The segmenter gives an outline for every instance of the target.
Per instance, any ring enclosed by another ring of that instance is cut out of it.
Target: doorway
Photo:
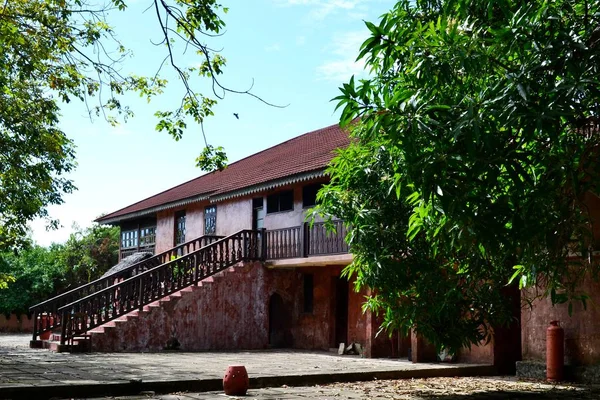
[[[289,324],[290,318],[289,313],[282,298],[277,292],[271,295],[269,302],[269,344],[271,348],[283,348],[292,346],[289,340],[290,333],[289,330]]]
[[[345,278],[339,277],[335,278],[335,348],[341,343],[347,344],[348,336],[348,305],[349,283]]]
[[[264,226],[264,220],[265,214],[263,202],[264,203],[263,197],[259,198],[254,198],[252,201],[253,214],[252,219],[252,230],[261,230]]]

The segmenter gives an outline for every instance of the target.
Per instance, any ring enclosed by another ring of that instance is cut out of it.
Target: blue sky
[[[338,95],[338,87],[352,75],[363,73],[362,63],[354,63],[360,44],[369,36],[363,20],[373,21],[393,6],[394,1],[374,0],[269,0],[233,1],[221,0],[230,11],[223,17],[227,26],[225,35],[208,44],[221,50],[228,62],[222,82],[233,89],[245,89],[254,81],[254,93],[273,103],[290,105],[283,109],[269,107],[247,96],[229,95],[215,107],[215,115],[206,121],[205,128],[210,144],[224,146],[231,162],[306,132],[336,123],[338,118],[331,99]],[[181,99],[181,87],[176,79],[171,79],[170,87],[160,99],[149,104],[131,95],[126,99],[136,116],[114,128],[98,117],[91,122],[82,103],[73,102],[64,106],[61,127],[76,144],[78,167],[70,176],[79,190],[66,196],[64,205],[49,207],[51,217],[60,219],[63,228],[48,232],[43,221],[34,221],[31,225],[34,240],[41,245],[64,241],[72,231],[73,222],[85,228],[100,214],[111,212],[200,175],[201,171],[194,166],[194,160],[204,146],[199,127],[190,124],[181,141],[177,142],[166,134],[155,131],[155,111],[171,107]],[[129,11],[109,16],[122,42],[134,53],[123,66],[123,72],[135,71],[138,75],[154,73],[165,50],[151,44],[160,40],[153,13],[143,11],[151,3],[146,0],[129,1]],[[192,65],[199,61],[188,54],[179,58],[182,65]],[[239,121],[232,114],[239,113]]]

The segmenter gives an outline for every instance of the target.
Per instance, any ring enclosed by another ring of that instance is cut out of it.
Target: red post
[[[552,381],[559,381],[563,380],[564,362],[564,331],[562,327],[560,327],[559,321],[550,321],[550,325],[547,329],[546,344],[546,358],[547,380]]]

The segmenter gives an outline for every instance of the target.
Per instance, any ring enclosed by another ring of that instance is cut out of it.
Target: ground
[[[520,382],[508,377],[455,377],[460,374],[488,375],[489,366],[463,366],[455,364],[414,364],[404,360],[366,359],[355,356],[339,356],[326,353],[290,351],[220,352],[187,353],[181,352],[141,353],[103,353],[83,354],[55,353],[45,350],[28,348],[29,335],[14,335],[0,334],[0,399],[63,398],[125,399],[202,400],[227,398],[220,390],[224,369],[231,364],[245,364],[255,388],[250,390],[246,399],[280,399],[284,400],[329,399],[416,400],[424,399],[459,400],[557,399],[566,400],[583,400],[600,399],[600,386],[549,385],[543,382]],[[343,379],[350,381],[357,377],[369,381],[326,385],[313,385],[318,382],[332,382]],[[129,393],[147,392],[140,395],[125,397],[100,397],[119,391]],[[410,379],[418,375],[427,376],[434,374],[450,376],[445,378]],[[158,387],[161,393],[174,392],[168,395],[152,394]],[[401,376],[409,379],[385,380],[381,379]],[[175,392],[187,386],[188,392]],[[193,390],[211,390],[198,394]],[[203,389],[197,387],[204,381]],[[132,392],[132,386],[139,389]]]
[[[563,385],[551,385],[541,382],[520,382],[508,377],[495,377],[491,378],[438,378],[399,380],[388,380],[303,387],[281,387],[250,390],[244,399],[268,400],[272,399],[293,400],[320,399],[407,400],[506,400],[510,399],[547,400],[553,399],[570,400],[590,400],[600,398],[600,387]],[[178,392],[166,395],[155,395],[148,393],[137,396],[110,398],[115,399],[139,400],[143,399],[184,400],[235,399],[218,392],[195,393]],[[108,398],[98,398],[94,400],[105,400]]]

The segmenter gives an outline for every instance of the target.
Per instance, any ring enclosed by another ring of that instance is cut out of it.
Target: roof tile
[[[203,195],[212,196],[223,194],[297,174],[324,169],[333,157],[335,149],[346,147],[350,141],[348,134],[336,124],[331,126],[310,132],[284,142],[230,164],[226,169],[206,174],[101,217],[96,220],[100,222],[138,212],[151,208]]]

